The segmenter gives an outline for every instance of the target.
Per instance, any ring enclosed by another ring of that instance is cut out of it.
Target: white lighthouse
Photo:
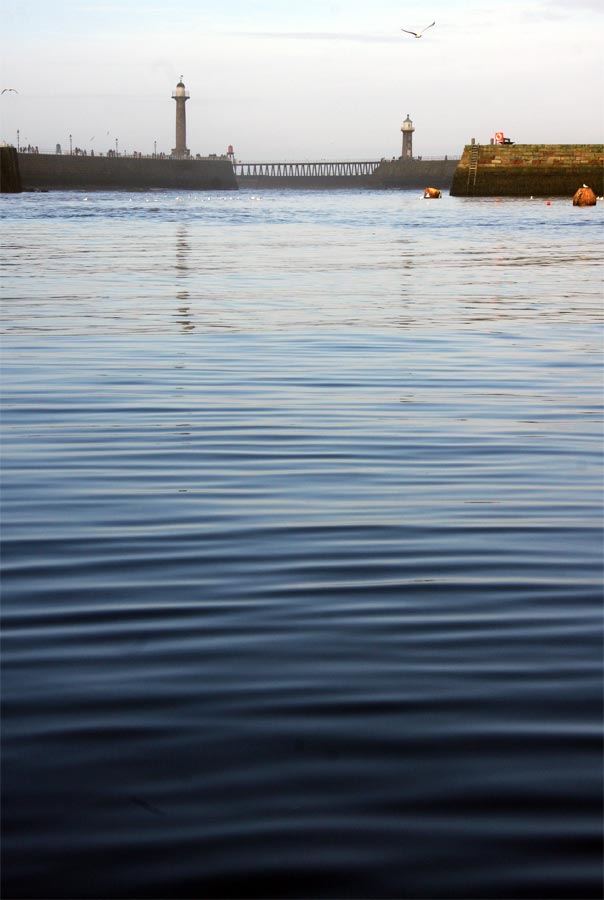
[[[186,119],[185,104],[189,97],[189,93],[186,89],[181,77],[171,97],[176,101],[176,138],[175,142],[176,146],[172,150],[172,156],[178,158],[189,158],[190,152],[186,146]]]
[[[402,139],[402,160],[412,160],[412,135],[415,129],[408,113],[407,116],[402,125],[401,130],[403,136]]]

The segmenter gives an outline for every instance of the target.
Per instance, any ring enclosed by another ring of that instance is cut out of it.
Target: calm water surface
[[[172,193],[53,193],[3,197],[3,708],[4,897],[23,898],[597,898],[601,897],[602,723],[602,206],[575,210],[568,201],[421,200],[415,192],[241,192],[236,195]]]

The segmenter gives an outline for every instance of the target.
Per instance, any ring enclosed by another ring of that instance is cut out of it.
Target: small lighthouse
[[[189,97],[189,93],[186,89],[181,77],[171,97],[176,101],[176,133],[175,146],[172,150],[172,156],[178,158],[189,158],[190,152],[186,146],[186,117],[185,104]]]
[[[402,141],[402,160],[412,160],[412,135],[415,129],[408,113],[407,116],[402,125],[401,130],[403,136]]]

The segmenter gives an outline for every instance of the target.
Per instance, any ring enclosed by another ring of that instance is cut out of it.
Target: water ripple
[[[575,210],[567,203],[454,200],[428,205],[412,192],[243,192],[233,197],[185,193],[25,195],[7,198],[2,358],[3,742],[4,889],[9,897],[193,897],[594,898],[601,894],[602,461],[601,298],[594,268],[601,264],[601,209]]]

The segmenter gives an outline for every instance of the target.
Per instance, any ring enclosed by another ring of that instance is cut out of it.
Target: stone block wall
[[[21,181],[17,150],[13,147],[5,146],[0,148],[0,193],[17,193],[21,192]]]
[[[23,190],[70,190],[74,189],[91,190],[134,190],[157,189],[214,190],[237,190],[237,184],[231,162],[226,159],[198,159],[182,160],[147,158],[38,154],[20,153],[19,159]]]
[[[449,190],[458,164],[458,160],[442,160],[396,159],[394,160],[383,160],[373,174],[370,180],[374,187],[381,187],[405,189],[417,188],[422,190],[428,187],[433,187],[443,190]]]
[[[604,145],[584,144],[553,145],[541,144],[517,144],[513,145],[478,145],[478,161],[475,178],[470,170],[471,152],[476,145],[467,145],[454,175],[451,190],[452,196],[572,196],[583,183],[589,185],[599,197],[604,194]]]

